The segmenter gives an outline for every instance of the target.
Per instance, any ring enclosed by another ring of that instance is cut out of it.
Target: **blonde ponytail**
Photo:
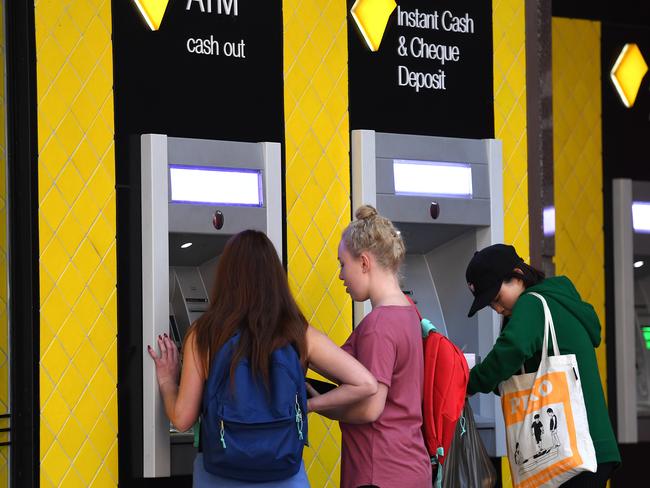
[[[390,220],[380,215],[375,208],[369,205],[363,205],[355,211],[356,220],[350,223],[343,233],[342,237],[349,252],[357,258],[364,251],[372,253],[380,265],[397,273],[405,256],[406,248],[400,233]]]

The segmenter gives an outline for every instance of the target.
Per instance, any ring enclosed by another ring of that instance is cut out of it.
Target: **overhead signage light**
[[[245,170],[225,168],[214,168],[179,166],[169,166],[170,177],[171,201],[179,203],[214,204],[236,206],[263,206],[262,189],[262,176],[260,170]]]
[[[543,210],[543,235],[548,237],[549,236],[553,236],[555,233],[555,221],[556,223],[555,214],[555,207],[545,207]]]
[[[628,108],[633,106],[643,79],[648,70],[646,62],[637,44],[629,43],[624,46],[615,63],[610,73],[610,77],[624,105]]]
[[[632,203],[632,208],[633,228],[635,232],[640,233],[650,233],[650,202],[644,202],[638,201]]]
[[[393,167],[395,191],[398,194],[446,196],[464,198],[473,198],[471,165],[466,163],[457,163],[410,160],[393,160]]]

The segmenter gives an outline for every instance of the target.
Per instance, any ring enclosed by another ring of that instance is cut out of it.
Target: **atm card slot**
[[[181,335],[178,328],[178,325],[174,316],[170,314],[169,321],[170,335],[174,341],[176,345],[180,348],[182,341]]]

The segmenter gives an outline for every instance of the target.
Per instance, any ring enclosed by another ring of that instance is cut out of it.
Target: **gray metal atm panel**
[[[261,207],[214,204],[193,204],[169,202],[169,233],[190,233],[216,235],[231,235],[249,228],[265,232],[267,225],[266,203],[268,190],[267,176],[264,171],[264,147],[258,143],[179,138],[167,137],[168,164],[192,167],[198,166],[243,169],[257,169],[261,171],[263,193]],[[224,215],[223,228],[216,230],[212,224],[212,218],[216,210],[220,210]]]
[[[407,159],[403,157],[391,159],[381,158],[377,158],[376,163],[376,190],[378,194],[395,194],[393,166],[394,161],[403,160],[414,161],[414,159]],[[478,163],[469,161],[461,161],[470,165],[472,173],[472,186],[473,194],[472,198],[477,199],[489,199],[490,195],[489,188],[489,181],[488,166],[483,163]],[[437,158],[434,162],[450,163],[450,161]],[[426,161],[431,161],[431,153],[429,155]]]
[[[215,204],[210,205],[175,204],[169,203],[169,233],[188,233],[218,235],[232,235],[246,229],[266,230],[266,209],[259,207],[247,207],[227,206]],[[217,230],[212,224],[212,220],[216,210],[220,210],[224,216],[223,228]]]
[[[425,196],[383,195],[377,194],[377,211],[394,222],[419,223],[425,223],[435,225],[441,225],[448,224],[470,226],[486,226],[490,224],[490,200],[483,200],[429,197]],[[430,215],[430,206],[433,201],[437,202],[440,208],[440,215],[434,221]]]
[[[404,261],[402,270],[404,275],[408,277],[408,291],[411,297],[415,302],[422,316],[428,318],[442,334],[447,335],[447,332],[445,319],[438,295],[436,283],[431,276],[431,271],[425,257],[421,254],[407,254]]]
[[[489,154],[487,141],[382,133],[376,133],[375,156],[375,164],[376,204],[379,212],[395,222],[418,223],[427,223],[437,225],[474,226],[489,226],[491,221],[489,170]],[[409,194],[396,194],[394,184],[394,160],[416,160],[441,162],[464,163],[470,166],[472,173],[472,198],[464,198],[445,196]],[[429,211],[432,200],[437,202],[440,209],[440,216],[433,221]]]
[[[424,136],[384,133],[376,133],[376,140],[375,153],[377,158],[431,160],[431,154],[435,154],[436,161],[484,164],[488,165],[488,153],[485,141],[428,136]]]
[[[381,214],[391,219],[404,237],[407,249],[403,284],[404,289],[411,290],[423,312],[435,322],[444,323],[451,338],[468,352],[484,357],[493,345],[500,329],[500,320],[491,309],[483,309],[472,318],[466,317],[472,298],[465,281],[465,267],[476,250],[503,241],[503,186],[501,143],[496,140],[477,140],[381,133],[370,130],[353,130],[352,135],[352,196],[354,209],[363,204],[374,205]],[[393,160],[410,160],[469,164],[472,170],[472,198],[432,195],[396,194],[394,189]],[[479,394],[472,398],[475,417],[482,438],[492,457],[505,455],[504,425],[499,400],[492,394]],[[370,309],[369,303],[355,303],[355,322]],[[440,205],[440,216],[434,220],[430,215],[430,205],[433,200]]]
[[[470,260],[476,250],[475,236],[471,233],[465,233],[443,244],[425,256],[434,281],[437,285],[438,298],[443,304],[447,317],[453,317],[453,324],[447,324],[450,339],[464,351],[469,352],[479,353],[478,332],[479,323],[477,317],[466,317],[472,301],[465,278],[465,266]]]
[[[244,168],[263,169],[264,165],[263,151],[260,144],[256,143],[182,138],[168,137],[168,164],[174,164],[194,166],[222,166],[236,168]]]
[[[251,143],[174,138],[159,134],[143,134],[141,138],[142,198],[142,294],[143,298],[142,339],[144,344],[155,344],[156,337],[168,331],[170,320],[170,266],[198,266],[202,277],[213,274],[207,268],[212,268],[226,240],[233,234],[245,228],[256,228],[265,232],[273,243],[280,257],[282,253],[281,145],[274,142]],[[169,202],[169,164],[190,167],[211,167],[260,170],[264,191],[262,207],[194,204]],[[166,477],[172,474],[191,472],[191,460],[195,451],[191,444],[191,436],[175,433],[170,436],[170,426],[159,394],[154,367],[147,352],[142,350],[143,477]],[[205,303],[180,303],[189,323],[201,313]],[[212,216],[217,208],[225,214],[224,227],[219,231],[212,226]],[[194,243],[189,254],[179,246],[188,240]],[[205,289],[213,285],[204,280]]]

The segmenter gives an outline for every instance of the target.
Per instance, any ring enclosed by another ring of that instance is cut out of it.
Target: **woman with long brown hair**
[[[155,362],[158,381],[166,412],[173,425],[180,431],[188,430],[197,420],[201,412],[206,383],[211,379],[210,372],[219,357],[219,352],[227,346],[233,349],[225,372],[233,380],[239,364],[246,361],[254,380],[259,379],[269,392],[273,389],[271,359],[276,352],[288,346],[296,352],[302,366],[302,387],[304,392],[304,372],[308,365],[341,386],[315,399],[319,408],[333,408],[358,402],[374,394],[377,390],[376,380],[361,364],[333,343],[327,336],[308,325],[290,291],[285,271],[271,242],[266,235],[259,231],[247,230],[232,237],[227,243],[218,263],[209,308],[190,328],[183,346],[183,366],[178,384],[179,370],[178,350],[168,336],[158,338],[159,355],[148,345],[149,354]],[[194,487],[215,486],[223,487],[246,486],[246,482],[217,475],[205,469],[202,452],[194,462]],[[254,484],[259,487],[295,487],[309,486],[302,464],[295,474],[286,479]],[[222,429],[221,440],[225,449],[226,443]],[[306,409],[311,410],[310,399]],[[251,471],[256,467],[251,462]]]

